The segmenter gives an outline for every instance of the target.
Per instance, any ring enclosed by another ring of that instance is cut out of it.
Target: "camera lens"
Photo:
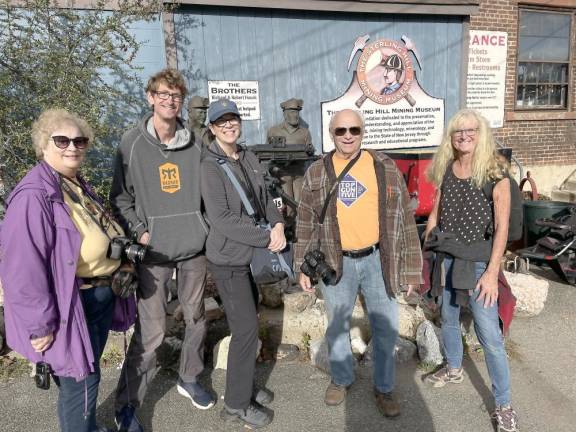
[[[127,258],[133,262],[135,262],[142,261],[145,255],[146,249],[143,247],[137,244],[131,244],[125,248],[125,253]]]
[[[336,277],[336,273],[329,265],[324,262],[320,263],[316,269],[316,270],[318,274],[322,280],[326,285],[333,285],[335,282]]]
[[[309,277],[313,277],[314,276],[314,272],[307,262],[303,262],[301,266],[300,265],[300,269],[305,275]]]

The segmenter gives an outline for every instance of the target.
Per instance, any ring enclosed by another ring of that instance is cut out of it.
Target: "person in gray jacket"
[[[138,317],[116,392],[116,421],[120,431],[137,432],[144,431],[133,412],[142,403],[147,387],[157,372],[156,351],[164,338],[169,286],[175,270],[177,275],[178,297],[184,313],[186,328],[180,359],[179,378],[176,388],[180,394],[190,399],[196,408],[207,409],[215,405],[215,399],[196,380],[204,368],[204,345],[206,325],[203,297],[206,283],[206,263],[204,248],[208,230],[201,212],[200,173],[201,144],[193,141],[191,133],[185,128],[179,116],[186,90],[184,79],[177,70],[165,69],[150,78],[146,88],[147,99],[153,111],[142,119],[138,125],[124,134],[117,153],[110,199],[114,214],[136,241],[147,247],[146,255],[138,267],[139,286],[137,291],[138,305]]]
[[[255,248],[267,248],[274,253],[284,249],[286,245],[283,220],[268,192],[263,180],[263,172],[256,155],[237,144],[241,131],[241,118],[235,103],[226,99],[221,99],[211,103],[208,110],[209,128],[212,140],[210,145],[205,151],[201,167],[201,189],[210,230],[206,245],[208,268],[211,273],[224,306],[232,337],[229,350],[224,405],[220,415],[225,421],[238,422],[250,428],[264,427],[272,421],[271,414],[260,406],[271,402],[272,394],[263,389],[254,391],[254,376],[258,342],[257,296],[252,280],[249,267]],[[222,163],[229,166],[256,212],[255,217],[250,217],[243,205],[239,193],[223,169]],[[272,228],[267,230],[257,225],[257,221],[267,221]]]

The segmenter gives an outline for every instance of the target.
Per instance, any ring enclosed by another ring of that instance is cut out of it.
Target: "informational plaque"
[[[208,81],[208,92],[209,102],[224,98],[234,101],[237,105],[243,120],[260,120],[260,115],[259,88],[258,81]]]
[[[470,35],[467,86],[467,107],[478,111],[487,118],[491,127],[496,128],[503,126],[506,70],[507,44],[507,32],[470,30]]]
[[[444,100],[430,96],[420,86],[416,77],[410,51],[420,63],[417,49],[412,41],[404,35],[402,42],[382,38],[366,45],[369,35],[357,39],[350,57],[349,67],[356,51],[362,51],[350,86],[343,95],[331,101],[322,102],[322,148],[325,153],[335,148],[328,132],[330,119],[335,112],[345,109],[354,109],[362,112],[366,125],[366,130],[361,147],[380,150],[406,148],[430,147],[439,145],[442,138],[444,123]]]

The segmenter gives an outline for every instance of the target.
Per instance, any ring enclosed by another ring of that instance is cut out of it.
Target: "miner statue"
[[[210,141],[207,131],[208,130],[205,124],[209,102],[208,98],[195,95],[191,98],[188,104],[188,121],[187,125],[189,130],[193,133],[196,140],[200,139],[205,146],[209,145]]]
[[[303,125],[300,116],[303,104],[303,99],[291,98],[279,104],[283,111],[284,121],[270,128],[267,134],[267,140],[268,144],[285,146],[296,145],[301,145],[305,146],[306,152],[313,156],[314,149],[310,132],[308,128]],[[298,201],[302,184],[302,180],[307,164],[303,161],[294,161],[281,167],[279,174],[284,192]],[[288,216],[292,216],[293,212],[289,210]]]
[[[303,100],[292,98],[281,103],[280,105],[283,111],[284,121],[281,123],[270,128],[267,134],[267,140],[270,145],[274,141],[274,137],[284,137],[286,141],[282,140],[288,145],[297,144],[303,144],[312,147],[312,141],[309,129],[305,127],[301,124],[300,114],[303,104]]]

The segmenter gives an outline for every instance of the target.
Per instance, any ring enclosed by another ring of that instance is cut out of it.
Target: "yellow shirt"
[[[337,216],[339,225],[342,248],[344,250],[356,250],[365,248],[378,243],[379,238],[378,201],[378,188],[373,158],[368,152],[362,151],[360,158],[339,184],[337,192]],[[340,159],[335,153],[333,159],[336,176],[340,174],[350,160]]]
[[[92,212],[97,221],[102,220],[104,226],[108,225],[107,230],[109,237],[112,238],[124,235],[122,228],[114,222],[111,224],[107,223],[108,219],[106,218],[101,219],[101,208],[91,200],[83,191],[81,187],[70,181],[64,180],[82,201],[84,206],[75,202],[64,190],[63,193],[65,202],[69,207],[71,211],[71,217],[81,236],[82,241],[77,265],[76,274],[79,277],[86,278],[111,275],[120,265],[120,260],[112,260],[107,258],[107,254],[110,242],[109,238],[103,233],[101,228],[92,218],[88,212]]]

